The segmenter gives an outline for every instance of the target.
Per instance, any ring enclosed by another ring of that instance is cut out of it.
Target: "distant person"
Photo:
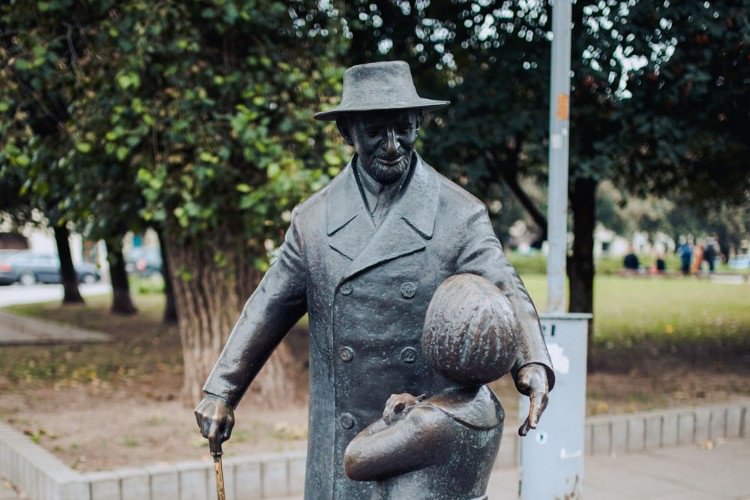
[[[706,243],[706,247],[704,251],[703,257],[703,261],[708,262],[709,272],[713,273],[715,270],[716,250],[712,239],[708,239]]]
[[[695,246],[693,254],[693,258],[691,268],[691,274],[699,274],[701,271],[704,253],[704,247],[702,243],[700,243]]]
[[[655,274],[657,275],[666,273],[666,263],[661,253],[658,253],[654,262],[650,269],[651,274]]]
[[[686,276],[690,274],[690,266],[692,259],[692,250],[690,246],[687,242],[683,242],[678,249],[678,252],[680,259],[681,264],[680,269],[682,274]]]
[[[629,253],[624,257],[623,264],[624,271],[629,274],[630,273],[638,273],[640,268],[640,261],[635,253],[632,245],[629,245]]]
[[[663,257],[662,256],[658,256],[656,260],[656,269],[659,274],[662,274],[666,272],[666,263]]]

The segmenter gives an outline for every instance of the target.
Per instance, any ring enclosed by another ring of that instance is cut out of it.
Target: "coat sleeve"
[[[434,465],[450,456],[453,441],[458,434],[451,428],[452,420],[439,410],[429,407],[419,407],[414,409],[404,418],[390,425],[386,425],[380,420],[369,426],[358,434],[349,444],[345,452],[344,461],[345,472],[350,479],[361,481],[382,480]]]
[[[254,292],[248,300],[203,388],[204,392],[222,397],[235,407],[261,368],[289,330],[302,316],[306,311],[307,268],[305,264],[303,242],[298,230],[297,213],[295,208],[289,229],[281,246],[277,259],[270,267]]]
[[[500,243],[495,235],[485,207],[481,205],[469,219],[457,263],[457,272],[477,274],[486,278],[497,286],[507,296],[514,308],[520,325],[519,348],[517,358],[512,369],[512,374],[515,380],[518,372],[523,366],[533,363],[542,364],[546,369],[550,391],[554,385],[555,376],[542,333],[537,311],[520,277],[505,256]]]

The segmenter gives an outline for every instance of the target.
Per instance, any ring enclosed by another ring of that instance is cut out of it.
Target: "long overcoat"
[[[472,273],[484,276],[505,292],[513,304],[521,324],[520,349],[512,374],[528,363],[539,363],[547,367],[550,386],[555,382],[536,311],[518,275],[506,259],[491,226],[484,204],[428,166],[416,153],[406,184],[379,226],[375,225],[367,210],[351,163],[327,186],[296,208],[277,258],[246,305],[204,387],[205,392],[223,397],[232,405],[236,405],[277,344],[306,311],[309,316],[310,351],[309,355],[310,387],[309,436],[305,490],[305,499],[365,499],[372,495],[372,483],[350,481],[343,472],[343,452],[348,443],[358,432],[381,416],[386,399],[394,393],[434,394],[445,386],[442,378],[427,366],[421,354],[420,339],[427,306],[436,288],[446,278],[457,273]]]

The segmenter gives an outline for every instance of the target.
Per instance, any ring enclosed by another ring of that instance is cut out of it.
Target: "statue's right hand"
[[[234,422],[234,413],[232,408],[226,400],[218,396],[208,393],[196,408],[195,413],[197,424],[203,436],[209,440],[209,446],[211,454],[215,456],[222,453],[221,447],[222,443],[230,438]]]

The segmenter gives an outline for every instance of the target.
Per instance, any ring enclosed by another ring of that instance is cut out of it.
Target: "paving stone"
[[[179,499],[179,489],[180,485],[178,472],[171,467],[167,466],[152,466],[147,469],[150,475],[151,500],[168,499]]]
[[[610,454],[621,454],[627,452],[628,442],[628,421],[624,418],[617,418],[612,421],[611,426],[611,441]]]
[[[236,497],[239,499],[261,498],[262,493],[261,470],[261,465],[257,462],[236,463],[235,470],[235,483]]]
[[[645,443],[644,445],[647,450],[659,448],[661,446],[662,430],[662,418],[659,414],[658,416],[650,416],[646,418],[645,423],[646,427],[645,430]]]
[[[711,439],[715,440],[717,439],[726,437],[726,408],[720,407],[711,409],[711,416],[709,434]]]
[[[694,443],[695,429],[695,413],[691,412],[686,413],[680,413],[678,416],[678,434],[677,445],[686,445]]]
[[[79,478],[68,481],[63,480],[59,484],[59,500],[91,500],[89,484],[80,478]]]
[[[592,440],[591,455],[607,455],[610,453],[611,441],[611,431],[609,422],[605,422],[592,425]]]
[[[678,414],[673,412],[665,413],[662,418],[661,429],[661,447],[669,447],[676,446],[678,442]]]
[[[267,461],[261,464],[262,486],[262,493],[264,497],[283,496],[288,494],[288,473],[286,460],[283,459],[274,461]]]
[[[206,467],[196,466],[183,467],[179,470],[180,490],[180,500],[203,500],[208,497],[208,487],[206,477]]]
[[[726,419],[726,437],[730,439],[739,438],[741,435],[742,415],[743,407],[739,406],[734,406],[727,408]]]
[[[296,457],[288,459],[288,494],[299,494],[304,492],[306,461],[304,456],[302,457]]]
[[[711,410],[708,408],[696,408],[694,412],[695,416],[695,444],[702,444],[711,438],[710,434],[711,418]]]
[[[628,444],[627,448],[629,452],[643,450],[645,445],[645,418],[637,416],[628,419]]]
[[[121,500],[120,491],[120,478],[118,472],[108,471],[88,473],[84,477],[90,484],[91,495],[94,500]]]
[[[141,500],[149,498],[150,494],[150,479],[144,469],[131,468],[119,469],[122,500]]]

